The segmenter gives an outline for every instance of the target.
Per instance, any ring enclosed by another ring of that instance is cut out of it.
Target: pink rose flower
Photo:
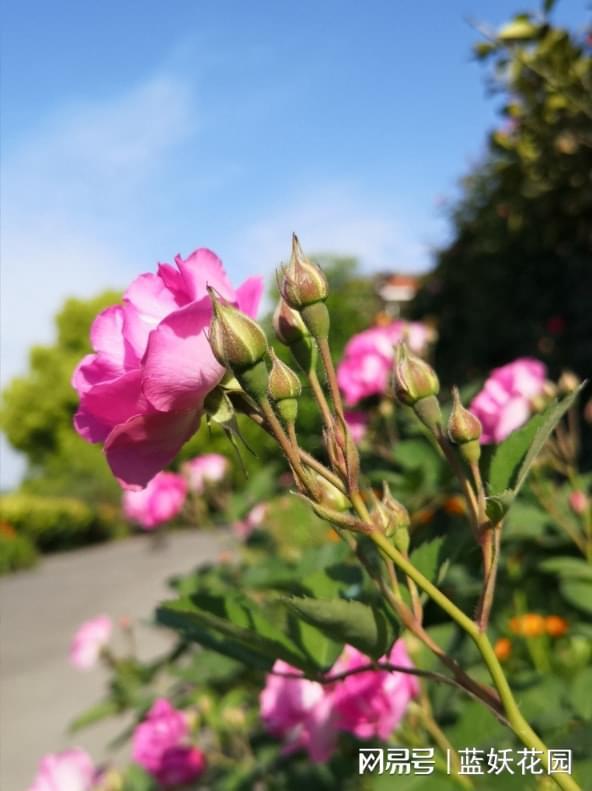
[[[165,787],[178,785],[190,782],[202,774],[206,765],[205,757],[199,749],[188,744],[189,727],[184,713],[172,707],[168,700],[161,698],[154,702],[145,720],[136,727],[132,739],[132,758],[154,777]]]
[[[482,444],[499,443],[527,421],[532,412],[531,400],[543,392],[546,375],[546,366],[541,362],[533,358],[519,358],[511,363],[493,370],[482,389],[473,400],[469,409],[482,422],[483,432],[481,438]]]
[[[330,696],[320,683],[304,679],[284,677],[272,673],[287,673],[300,675],[302,672],[279,659],[273,664],[273,672],[267,676],[265,687],[260,696],[260,713],[266,729],[273,735],[283,740],[282,754],[289,754],[300,749],[305,749],[313,763],[323,763],[329,760],[336,746],[337,732],[333,718]]]
[[[183,471],[187,479],[190,490],[198,494],[202,494],[207,483],[216,483],[222,480],[228,472],[229,467],[229,463],[225,456],[215,453],[199,455],[183,464]]]
[[[355,443],[360,443],[366,434],[368,425],[368,418],[367,414],[361,411],[346,411],[344,416],[351,435]]]
[[[419,694],[419,685],[416,676],[403,673],[383,671],[369,671],[350,676],[341,682],[337,682],[333,694],[333,708],[337,715],[340,729],[351,733],[360,739],[388,739],[401,722],[411,699]],[[351,646],[346,646],[344,652],[332,669],[331,674],[342,673],[368,664],[368,658]],[[394,645],[389,655],[383,657],[380,661],[410,668],[414,667],[402,640],[398,640]]]
[[[243,520],[239,520],[233,523],[232,528],[236,536],[244,541],[251,535],[254,530],[262,524],[265,519],[267,512],[267,504],[263,503],[259,503],[252,508]]]
[[[106,646],[110,639],[113,627],[111,619],[105,615],[101,615],[82,624],[73,637],[69,652],[69,659],[71,664],[79,670],[89,670],[95,666],[102,649]]]
[[[89,755],[81,749],[75,748],[58,753],[51,753],[44,756],[41,761],[34,781],[27,791],[90,791],[97,777],[97,772]]]
[[[413,351],[420,353],[425,349],[430,337],[430,330],[422,323],[410,323],[399,319],[386,326],[373,327],[352,337],[346,345],[343,359],[337,369],[338,382],[343,394],[347,405],[352,406],[368,396],[383,394],[387,391],[394,358],[394,346],[405,338]]]
[[[151,530],[163,523],[168,521],[181,512],[187,495],[187,484],[183,476],[168,472],[161,472],[151,479],[145,488],[140,490],[126,490],[123,494],[123,510],[127,518],[136,522],[147,530]]]
[[[290,678],[273,673],[288,673],[301,675],[300,671],[277,659],[260,696],[260,710],[263,721],[268,731],[284,741],[282,752],[286,754],[304,748],[313,762],[327,762],[336,748],[338,732],[348,732],[360,739],[388,739],[401,722],[411,699],[420,693],[416,677],[402,673],[371,670],[353,675],[329,685],[325,685],[302,678]],[[329,673],[329,677],[369,664],[370,660],[351,646],[347,646]],[[398,640],[388,656],[383,657],[382,661],[410,668],[414,667],[403,642]]]
[[[205,331],[211,319],[211,302],[205,286],[212,286],[223,297],[253,317],[258,307],[262,291],[262,278],[251,278],[236,290],[231,286],[220,260],[209,250],[201,248],[184,260],[178,255],[175,260],[176,267],[160,263],[156,274],[143,274],[133,281],[125,293],[122,304],[107,308],[98,315],[90,329],[94,353],[86,356],[75,369],[72,382],[81,399],[74,421],[77,432],[90,443],[102,442],[111,469],[124,488],[140,488],[171,462],[179,450],[198,428],[206,395],[218,384],[225,371],[212,354]]]

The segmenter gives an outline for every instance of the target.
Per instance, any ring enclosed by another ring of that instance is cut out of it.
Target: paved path
[[[0,788],[4,791],[26,791],[34,775],[39,758],[46,752],[73,746],[85,747],[97,759],[103,758],[105,744],[125,723],[126,719],[98,724],[71,737],[66,732],[67,723],[78,713],[99,699],[104,688],[105,675],[101,668],[82,673],[70,667],[67,660],[68,646],[73,633],[81,622],[103,612],[114,618],[148,619],[156,602],[167,595],[166,578],[184,572],[205,561],[214,561],[229,544],[229,535],[222,531],[171,533],[157,550],[149,537],[141,537],[48,557],[35,569],[0,579]],[[143,659],[153,656],[168,646],[167,635],[141,623],[137,628],[138,652]]]

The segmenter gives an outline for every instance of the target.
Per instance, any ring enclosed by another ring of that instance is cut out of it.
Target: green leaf
[[[431,581],[440,582],[440,577],[444,575],[440,573],[443,565],[442,548],[445,540],[444,536],[437,536],[431,540],[423,542],[420,546],[411,553],[410,559],[414,566],[425,576]]]
[[[396,637],[395,626],[379,608],[366,605],[360,602],[341,599],[316,599],[305,597],[286,597],[282,600],[286,606],[300,618],[318,629],[340,643],[349,643],[371,658],[378,659],[389,651]]]
[[[116,701],[108,699],[96,704],[87,709],[73,720],[68,727],[69,733],[74,733],[102,720],[115,715],[119,712],[119,707]]]
[[[508,510],[524,483],[533,463],[562,417],[573,404],[585,382],[578,389],[561,400],[548,407],[542,414],[534,416],[526,425],[511,434],[497,447],[491,459],[487,476],[488,488],[490,495],[487,499],[487,512],[490,519],[501,518]]]
[[[522,18],[513,21],[502,27],[498,34],[498,39],[504,42],[510,42],[518,40],[529,39],[533,38],[538,32],[538,26],[528,19]]]
[[[158,622],[182,632],[188,638],[231,657],[268,669],[278,657],[299,668],[313,670],[318,669],[302,648],[298,646],[269,621],[255,603],[239,595],[213,595],[202,591],[188,597],[166,602],[157,609],[156,615]]]
[[[560,583],[560,593],[566,601],[578,609],[590,614],[592,614],[592,580],[582,579],[562,579]]]
[[[592,667],[587,667],[578,672],[573,680],[570,690],[569,696],[569,700],[576,713],[584,720],[592,720]]]
[[[563,578],[576,579],[582,579],[592,581],[592,566],[581,558],[569,557],[555,557],[547,559],[540,563],[539,567],[542,571],[557,574]]]

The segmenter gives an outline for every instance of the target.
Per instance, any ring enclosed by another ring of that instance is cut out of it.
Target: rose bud
[[[316,346],[310,333],[299,313],[288,306],[288,305],[281,297],[273,316],[273,325],[276,336],[281,342],[289,348],[293,356],[301,368],[307,373],[316,367],[317,351]]]
[[[299,311],[305,307],[325,300],[328,295],[328,281],[320,268],[303,254],[297,236],[293,233],[292,242],[292,252],[290,261],[284,271],[284,276],[281,286],[281,295],[290,307]]]
[[[304,256],[297,237],[293,233],[292,244],[292,254],[288,266],[284,269],[282,281],[280,285],[281,294],[288,306],[299,312],[306,326],[316,340],[328,338],[330,322],[329,313],[324,303],[328,295],[328,282],[322,270],[309,259]]]
[[[351,503],[347,496],[331,483],[319,474],[315,479],[319,492],[318,500],[321,505],[334,511],[341,512],[348,511],[351,507]]]
[[[432,432],[437,433],[441,426],[441,417],[440,408],[436,397],[439,391],[439,381],[436,373],[429,364],[416,355],[409,351],[406,342],[401,342],[395,348],[394,377],[394,390],[396,398],[402,403],[412,407],[418,417]]]
[[[215,356],[219,363],[233,371],[239,371],[250,368],[263,359],[267,352],[267,342],[264,332],[256,322],[236,308],[224,302],[212,289],[208,289],[212,301],[213,315],[210,326],[209,339],[210,345]]]
[[[301,381],[294,371],[277,357],[275,351],[271,348],[270,353],[272,361],[272,366],[268,380],[268,394],[271,400],[275,402],[280,415],[286,423],[294,423],[297,417],[298,405],[298,399],[301,394]]]
[[[480,420],[462,405],[458,388],[454,387],[452,391],[453,399],[453,406],[448,423],[448,435],[451,442],[460,446],[460,451],[464,458],[469,462],[474,462],[478,461],[481,451],[479,440],[481,436],[482,428]]]
[[[267,370],[264,359],[268,349],[266,336],[260,326],[252,319],[236,308],[224,302],[212,289],[208,289],[212,301],[213,311],[209,334],[209,340],[212,351],[218,362],[228,368],[235,375],[243,390],[257,402],[267,397]]]

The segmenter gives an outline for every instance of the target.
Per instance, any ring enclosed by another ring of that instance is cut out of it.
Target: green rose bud
[[[394,382],[395,395],[399,401],[407,405],[412,406],[417,402],[422,399],[437,395],[439,391],[439,381],[435,372],[429,364],[408,350],[407,343],[402,342],[395,347]]]
[[[273,315],[273,327],[278,340],[285,345],[289,347],[306,337],[310,337],[310,334],[299,313],[288,305],[282,297],[280,299]]]
[[[275,351],[271,349],[272,366],[268,380],[268,395],[276,404],[278,411],[285,422],[292,423],[296,420],[298,408],[298,399],[301,394],[301,381],[295,372],[278,358]]]
[[[482,432],[482,428],[480,420],[462,405],[458,388],[454,387],[452,391],[453,399],[453,406],[448,423],[448,434],[451,441],[455,444],[461,445],[479,440]]]
[[[263,359],[267,352],[267,341],[264,332],[256,322],[238,309],[225,302],[209,287],[208,291],[212,300],[213,312],[209,334],[209,341],[214,355],[220,364],[228,368],[236,374],[241,371],[250,368]]]
[[[307,306],[313,305],[326,299],[328,295],[328,282],[322,270],[309,259],[304,256],[297,237],[293,233],[292,242],[292,253],[290,261],[284,272],[284,276],[280,288],[282,297],[291,308],[300,311]]]
[[[331,483],[319,474],[316,478],[316,484],[318,485],[319,495],[318,499],[320,505],[324,506],[329,509],[338,512],[343,512],[351,509],[351,503],[347,496]]]

